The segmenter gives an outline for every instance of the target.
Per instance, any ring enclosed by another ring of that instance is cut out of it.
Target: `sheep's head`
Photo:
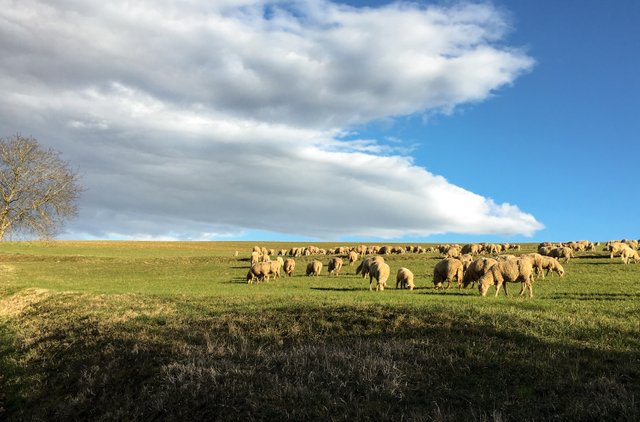
[[[493,278],[489,272],[488,274],[486,274],[479,280],[478,285],[479,290],[480,294],[484,297],[487,293],[490,286],[495,284]]]

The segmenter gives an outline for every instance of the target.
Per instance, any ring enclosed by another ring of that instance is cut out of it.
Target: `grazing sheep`
[[[386,282],[390,274],[390,269],[389,265],[384,262],[374,261],[370,267],[369,270],[370,283],[369,288],[370,292],[372,289],[372,282],[375,277],[376,280],[376,291],[383,291],[386,286]]]
[[[451,246],[445,250],[444,254],[445,258],[456,258],[460,256],[460,248],[459,248],[456,246]]]
[[[545,275],[548,275],[552,271],[557,273],[562,278],[565,272],[563,268],[559,262],[555,259],[550,257],[543,256],[541,260],[541,268],[542,278],[544,279]],[[546,270],[546,274],[542,271]]]
[[[352,266],[359,258],[359,254],[355,251],[350,251],[348,255],[348,261],[350,266]]]
[[[612,259],[616,256],[621,254],[626,245],[621,242],[614,241],[616,242],[608,242],[608,243],[605,250],[608,250],[610,253],[610,259]]]
[[[356,269],[356,275],[361,274],[362,274],[363,279],[364,278],[369,274],[371,265],[375,262],[377,261],[382,263],[384,262],[384,258],[380,256],[375,256],[363,260]]]
[[[483,257],[477,259],[470,264],[464,271],[463,282],[463,287],[466,288],[472,283],[472,288],[478,280],[488,271],[490,267],[497,263],[498,261],[492,258],[487,258]]]
[[[482,296],[486,296],[489,286],[496,285],[496,291],[495,296],[497,297],[501,286],[504,286],[505,295],[508,295],[506,282],[521,282],[522,284],[520,295],[524,294],[525,288],[529,290],[529,297],[533,296],[532,286],[533,276],[533,270],[532,261],[526,257],[522,259],[508,260],[500,262],[492,266],[486,274],[479,279],[479,290]]]
[[[549,256],[551,252],[552,248],[553,250],[554,248],[550,246],[540,246],[538,249],[538,253],[543,256]]]
[[[496,255],[500,253],[502,248],[501,247],[500,245],[494,244],[489,244],[485,246],[484,251],[486,253],[490,254],[494,254]]]
[[[259,262],[252,265],[247,275],[246,279],[248,283],[252,283],[257,280],[258,282],[264,280],[268,281],[271,273],[271,262]]]
[[[466,244],[462,247],[461,252],[463,254],[470,254],[475,255],[480,253],[482,248],[481,245],[477,244]]]
[[[261,256],[260,252],[254,251],[251,254],[251,265],[252,265],[256,263],[261,262],[260,259]]]
[[[317,276],[320,274],[323,265],[321,261],[317,260],[312,260],[314,261],[309,262],[306,268],[306,275],[309,276]]]
[[[635,263],[640,262],[640,256],[637,251],[626,245],[624,246],[626,246],[622,251],[620,255],[622,260],[624,264],[628,264],[631,259],[633,259]]]
[[[274,275],[274,279],[280,278],[281,268],[283,262],[281,258],[279,260],[271,261],[268,262],[270,266],[270,273]]]
[[[396,290],[399,286],[402,289],[408,288],[409,290],[413,290],[415,286],[414,283],[414,276],[412,272],[406,268],[402,267],[397,271],[396,284]]]
[[[288,258],[284,261],[283,268],[286,276],[290,277],[292,276],[295,269],[295,260],[292,258]]]
[[[495,258],[499,261],[503,261],[518,258],[514,255],[510,254],[502,254],[500,255],[499,255]]]
[[[528,253],[530,254],[521,255],[522,258],[529,258],[532,262],[533,267],[536,274],[542,274],[542,278],[544,278],[543,267],[543,263],[544,259],[550,259],[556,262],[555,259],[550,258],[542,255],[538,253]]]
[[[434,271],[433,282],[436,289],[443,289],[443,282],[447,280],[447,289],[449,289],[450,285],[455,277],[460,288],[462,286],[463,274],[463,265],[460,260],[453,258],[445,258],[436,264]]]
[[[328,264],[328,268],[329,274],[333,274],[335,273],[338,277],[339,275],[343,265],[343,261],[342,259],[337,257],[332,257],[334,258],[331,258]]]
[[[549,256],[550,256],[559,260],[560,258],[564,258],[565,262],[569,262],[570,258],[574,257],[573,250],[569,247],[557,247],[553,249],[550,252]]]

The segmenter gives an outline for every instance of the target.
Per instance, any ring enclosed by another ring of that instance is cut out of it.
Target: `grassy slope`
[[[517,297],[519,286],[510,285],[510,296],[480,298],[476,290],[435,292],[430,281],[433,267],[439,259],[436,255],[407,255],[388,257],[393,276],[401,265],[416,273],[416,291],[368,292],[366,283],[348,266],[341,277],[302,277],[307,259],[299,259],[295,278],[251,286],[244,283],[251,243],[55,242],[51,243],[0,243],[0,417],[14,420],[199,418],[236,419],[337,419],[368,418],[433,420],[566,419],[640,420],[640,305],[640,265],[626,265],[608,259],[603,252],[586,254],[564,266],[568,273],[561,281],[556,276],[535,282],[533,299]],[[265,244],[278,250],[291,244]]]

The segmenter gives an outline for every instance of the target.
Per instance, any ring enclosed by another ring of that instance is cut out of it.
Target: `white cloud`
[[[508,26],[504,16],[491,6],[463,4],[449,7],[426,7],[400,3],[377,8],[358,9],[322,1],[263,1],[257,0],[130,2],[25,1],[18,3],[0,0],[0,53],[4,59],[0,75],[0,129],[7,135],[21,130],[55,146],[81,168],[88,190],[83,198],[81,218],[69,227],[70,232],[88,236],[129,238],[199,238],[231,235],[248,229],[324,238],[347,236],[420,236],[444,232],[506,234],[531,234],[543,226],[514,205],[499,204],[458,187],[414,164],[401,144],[389,147],[367,139],[344,141],[344,135],[358,124],[407,114],[449,111],[461,104],[484,100],[531,68],[533,60],[517,49],[499,46]]]

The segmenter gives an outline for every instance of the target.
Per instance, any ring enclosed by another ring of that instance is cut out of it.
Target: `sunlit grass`
[[[0,244],[0,413],[11,420],[199,418],[228,419],[415,419],[419,420],[578,419],[638,420],[639,416],[640,370],[640,265],[625,265],[601,252],[584,254],[565,265],[566,277],[549,276],[534,283],[534,298],[518,297],[519,285],[510,285],[510,296],[480,298],[477,289],[434,291],[430,276],[438,254],[389,256],[391,287],[381,293],[368,292],[368,281],[354,274],[355,267],[345,267],[341,276],[304,277],[304,265],[314,257],[298,258],[295,277],[249,286],[245,280],[252,243],[240,242],[35,242]],[[395,290],[395,272],[403,265],[416,274],[416,291]],[[278,250],[289,244],[260,244]],[[525,245],[523,252],[533,251],[533,245]]]

